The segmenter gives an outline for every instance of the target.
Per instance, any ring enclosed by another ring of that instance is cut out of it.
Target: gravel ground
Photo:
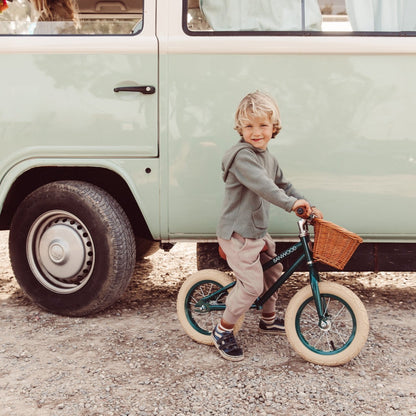
[[[214,348],[194,343],[183,332],[176,317],[176,294],[183,280],[196,270],[194,244],[177,244],[170,253],[158,252],[137,265],[135,276],[126,294],[116,305],[97,315],[84,318],[70,318],[53,315],[41,310],[24,297],[13,278],[8,260],[6,232],[0,234],[0,317],[1,321],[0,348],[0,415],[60,416],[97,415],[109,416],[160,415],[368,415],[388,415],[403,416],[416,415],[416,324],[414,308],[416,297],[416,273],[337,273],[327,276],[327,280],[337,280],[353,289],[362,299],[368,310],[371,328],[368,342],[358,357],[342,367],[320,367],[304,361],[293,352],[284,336],[259,335],[256,328],[258,316],[251,311],[238,337],[247,357],[242,362],[232,363],[222,359]],[[305,281],[305,275],[299,274],[287,288],[281,290],[280,310],[282,314],[289,298]]]

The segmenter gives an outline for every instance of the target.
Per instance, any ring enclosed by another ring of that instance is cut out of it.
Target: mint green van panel
[[[160,239],[160,217],[159,212],[160,200],[160,196],[159,192],[155,192],[159,185],[160,170],[158,158],[144,159],[146,158],[91,159],[81,158],[77,159],[71,158],[62,159],[58,158],[53,158],[53,164],[57,167],[87,167],[107,169],[119,175],[125,182],[133,195],[150,230],[154,239]],[[51,159],[47,158],[38,158],[34,157],[26,160],[23,160],[12,167],[3,178],[0,190],[0,200],[3,203],[16,178],[20,177],[22,174],[35,168],[47,167],[51,166]]]
[[[326,218],[358,233],[368,241],[416,241],[416,229],[412,226],[416,204],[416,118],[413,113],[416,106],[416,58],[412,55],[395,55],[390,58],[384,55],[341,54],[337,55],[255,54],[240,55],[207,53],[194,56],[183,54],[169,55],[169,94],[169,124],[175,128],[169,130],[169,231],[172,238],[194,235],[198,237],[213,238],[223,196],[220,166],[224,151],[239,139],[233,128],[233,116],[239,101],[247,93],[257,89],[269,91],[278,100],[284,129],[270,145],[271,152],[276,155],[288,179],[324,212]],[[289,238],[296,233],[294,217],[274,208],[270,230],[275,237]]]
[[[186,35],[181,28],[182,1],[178,0],[159,0],[156,15],[155,0],[145,2],[144,32],[134,36],[54,37],[53,49],[49,49],[49,37],[0,37],[0,57],[4,74],[1,88],[0,137],[2,144],[0,160],[1,205],[13,180],[30,167],[43,166],[97,166],[115,170],[128,184],[154,238],[165,240],[213,240],[223,198],[220,164],[223,153],[239,139],[233,128],[233,116],[239,101],[248,92],[258,89],[269,91],[278,100],[284,129],[270,145],[270,149],[277,157],[286,175],[305,196],[322,209],[326,218],[359,233],[368,241],[416,241],[416,231],[412,221],[416,205],[416,86],[414,79],[416,63],[414,44],[407,42],[404,53],[373,53],[368,43],[366,52],[351,52],[359,43],[350,43],[339,53],[333,52],[341,37],[331,39],[332,52],[305,52],[305,44],[317,45],[318,37],[267,37],[267,45],[262,49],[263,36],[246,37],[247,51],[241,48],[241,36],[205,37],[205,52],[195,53],[200,38]],[[292,238],[296,233],[294,216],[272,208],[271,234],[279,238]],[[116,86],[153,85],[157,94],[114,92]],[[236,39],[240,39],[239,53],[220,51],[224,43],[231,52]],[[295,53],[293,38],[300,43],[304,53]],[[142,172],[148,167],[152,170],[150,174]]]
[[[161,202],[160,199],[160,192],[158,192],[160,177],[160,163],[158,158],[130,158],[128,159],[115,159],[108,161],[103,159],[103,165],[109,166],[108,163],[109,161],[112,165],[111,169],[118,174],[125,180],[133,195],[148,227],[154,240],[161,240],[160,209]]]
[[[157,123],[157,96],[137,93],[115,92],[113,87],[127,85],[152,85],[157,87],[157,49],[155,45],[153,54],[140,54],[140,38],[137,37],[137,53],[131,54],[73,54],[24,53],[18,54],[0,54],[2,67],[7,69],[7,82],[2,82],[2,97],[6,97],[0,113],[0,135],[2,142],[2,155],[8,159],[0,164],[3,170],[0,175],[4,175],[4,171],[20,160],[37,155],[52,157],[154,157],[158,155]]]

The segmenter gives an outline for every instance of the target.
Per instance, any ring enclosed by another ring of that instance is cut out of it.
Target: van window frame
[[[32,37],[36,38],[49,37],[97,37],[132,37],[140,35],[144,31],[145,20],[144,16],[145,2],[150,0],[136,0],[138,1],[142,1],[143,12],[140,19],[134,25],[130,33],[106,33],[102,32],[96,33],[38,33],[40,34],[32,33],[0,33],[0,37],[26,37],[30,38]],[[142,22],[141,26],[139,30],[134,30],[140,22]],[[35,24],[37,23],[33,22]]]
[[[246,36],[255,37],[286,37],[290,36],[305,37],[396,37],[416,37],[416,31],[397,31],[392,32],[386,31],[316,31],[309,30],[302,31],[213,31],[215,30],[207,31],[208,30],[193,31],[188,28],[187,16],[188,12],[188,0],[182,0],[182,27],[185,34],[189,36],[205,37],[208,36],[248,37]]]

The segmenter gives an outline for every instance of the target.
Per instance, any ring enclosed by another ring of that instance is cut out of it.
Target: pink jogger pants
[[[263,273],[262,264],[275,256],[275,244],[268,233],[261,239],[247,239],[234,232],[230,240],[218,239],[220,245],[227,257],[227,261],[234,273],[237,280],[236,285],[227,298],[226,307],[223,318],[227,322],[231,324],[235,324],[239,317],[247,311],[258,296],[265,292],[281,275],[283,271],[283,267],[281,262]],[[277,298],[277,292],[275,292],[271,298],[263,305],[263,313],[271,313],[275,312],[275,305]],[[266,243],[268,251],[262,252],[262,251]]]

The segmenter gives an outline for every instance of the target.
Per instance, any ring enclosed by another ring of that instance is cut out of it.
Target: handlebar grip
[[[297,215],[301,216],[305,213],[305,209],[302,207],[300,207],[296,209],[296,211]]]

